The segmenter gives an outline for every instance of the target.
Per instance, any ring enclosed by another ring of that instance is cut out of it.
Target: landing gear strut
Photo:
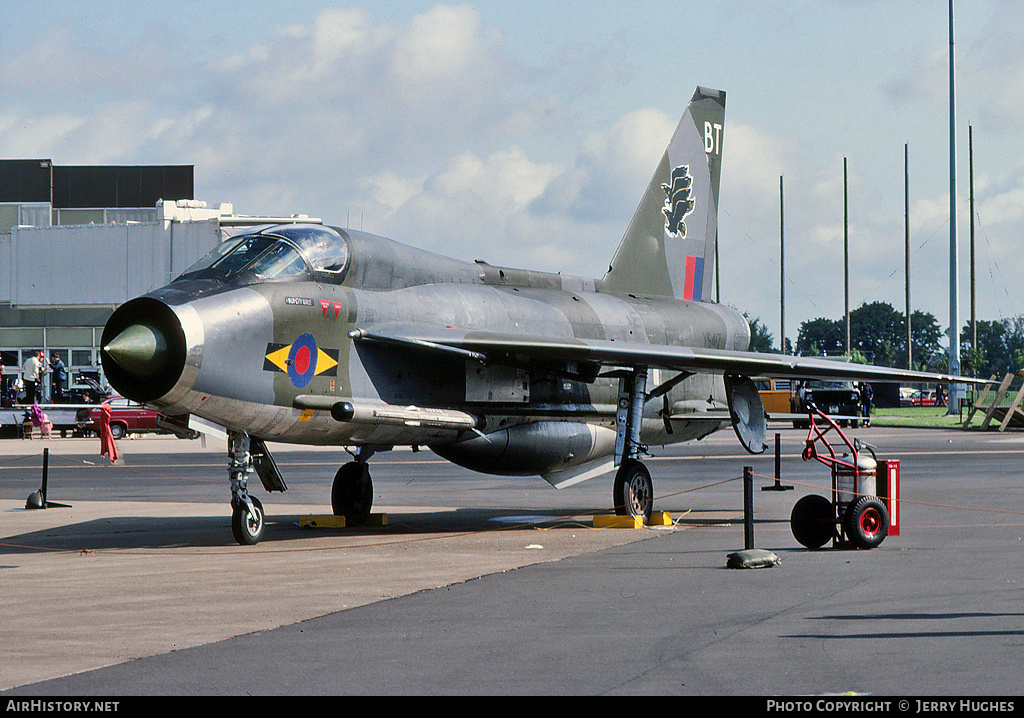
[[[248,478],[255,470],[250,449],[250,440],[248,434],[232,431],[229,437],[231,450],[228,472],[231,484],[232,500],[232,531],[237,543],[244,545],[255,545],[261,540],[265,525],[265,516],[261,501],[248,495],[247,486]]]
[[[615,463],[619,465],[613,487],[613,503],[617,515],[641,517],[645,524],[649,522],[653,507],[653,486],[650,473],[640,459],[647,447],[641,443],[640,436],[643,408],[646,398],[647,367],[641,367],[620,378],[620,384],[616,417],[617,432],[615,454]]]

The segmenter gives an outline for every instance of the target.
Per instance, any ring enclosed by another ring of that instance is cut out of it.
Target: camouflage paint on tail
[[[709,301],[711,297],[717,229],[717,212],[724,126],[725,92],[698,87],[675,131],[663,157],[617,250],[604,280],[606,291],[675,297],[680,299]]]

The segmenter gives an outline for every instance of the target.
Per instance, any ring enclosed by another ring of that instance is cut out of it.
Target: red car
[[[167,432],[165,428],[158,426],[157,419],[162,415],[158,412],[147,409],[140,404],[120,396],[113,396],[108,399],[111,407],[110,429],[114,439],[121,439],[128,433],[155,432]],[[99,433],[101,414],[101,406],[81,410],[77,416],[77,423],[80,429]]]
[[[901,406],[935,406],[936,400],[934,391],[926,391],[917,390],[904,397],[899,398]]]

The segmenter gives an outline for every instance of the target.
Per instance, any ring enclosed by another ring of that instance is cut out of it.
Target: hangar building
[[[113,310],[128,299],[168,283],[220,242],[247,226],[277,222],[321,222],[302,215],[283,217],[236,216],[230,203],[211,208],[194,198],[194,167],[190,165],[152,166],[56,166],[48,159],[30,160],[0,160],[0,347],[6,384],[20,377],[29,354],[42,348],[47,357],[56,351],[74,376],[86,372],[97,375],[100,368],[98,351],[102,328]]]

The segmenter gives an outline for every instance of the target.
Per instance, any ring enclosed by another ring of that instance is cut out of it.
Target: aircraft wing
[[[461,330],[456,328],[407,325],[380,325],[353,330],[352,337],[358,341],[462,355],[482,361],[509,360],[556,360],[596,364],[611,367],[630,367],[641,366],[693,373],[697,372],[771,378],[842,379],[882,382],[917,381],[953,383],[986,384],[989,380],[836,361],[824,358],[604,340],[565,338]]]

